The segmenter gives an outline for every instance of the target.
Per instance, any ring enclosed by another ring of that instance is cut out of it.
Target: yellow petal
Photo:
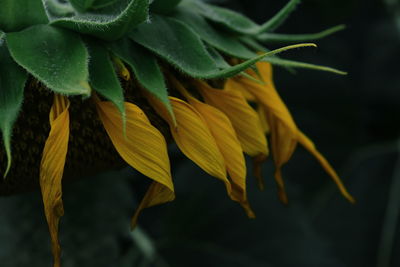
[[[272,65],[269,63],[265,62],[261,62],[258,64],[256,64],[256,66],[263,80],[267,83],[272,83],[273,86],[273,72]],[[260,76],[259,76],[254,72],[255,71],[250,69],[248,73],[254,77],[255,77],[259,78]]]
[[[230,120],[235,130],[235,131],[245,153],[251,156],[257,156],[261,154],[268,155],[267,141],[262,129],[260,121],[257,114],[247,102],[244,98],[242,94],[233,88],[227,87],[223,90],[211,88],[208,84],[198,81],[198,88],[207,103],[222,111]]]
[[[259,102],[264,108],[269,119],[269,123],[271,128],[271,148],[276,168],[274,176],[278,186],[278,196],[283,203],[288,203],[286,192],[281,170],[282,166],[288,162],[292,156],[297,145],[297,135],[298,129],[288,109],[280,97],[275,88],[272,78],[272,69],[269,63],[258,64],[257,67],[266,84],[262,85],[253,82],[247,79],[247,80],[242,79],[240,82],[244,86],[257,98]]]
[[[238,88],[243,87],[239,90],[248,90],[267,111],[271,113],[275,117],[282,121],[289,129],[295,132],[297,131],[297,127],[293,120],[291,115],[288,109],[282,100],[277,92],[271,79],[269,78],[271,74],[268,68],[263,67],[265,64],[258,64],[257,67],[261,66],[260,67],[260,73],[264,79],[270,79],[265,81],[265,85],[258,84],[246,78],[238,77],[230,80],[232,84],[232,87]],[[265,69],[268,70],[264,70],[268,73],[261,72]]]
[[[270,114],[268,115],[271,128],[270,140],[271,144],[271,152],[273,156],[275,166],[275,170],[274,177],[276,182],[278,186],[278,196],[281,201],[286,204],[288,203],[288,198],[286,192],[281,170],[284,164],[286,164],[292,156],[297,145],[297,138],[294,133],[287,128],[285,124],[272,115]]]
[[[262,128],[265,134],[269,134],[270,132],[270,127],[267,120],[266,116],[266,112],[263,106],[262,105],[258,105],[257,110],[258,115],[261,123]]]
[[[262,173],[262,164],[267,160],[267,156],[262,154],[259,155],[254,157],[253,158],[253,174],[257,181],[257,185],[259,189],[259,190],[263,191],[265,189],[265,185]]]
[[[177,125],[175,116],[173,112],[173,110],[169,110],[164,103],[163,103],[157,98],[153,95],[149,93],[145,90],[141,91],[143,93],[150,104],[156,111],[170,126],[171,127],[176,128]]]
[[[126,116],[126,136],[124,136],[123,130],[123,126],[120,114],[117,108],[110,102],[100,102],[98,99],[96,102],[99,116],[114,146],[120,155],[128,164],[141,173],[159,183],[171,194],[167,197],[157,196],[151,203],[152,205],[161,204],[172,200],[173,196],[174,188],[172,180],[166,142],[163,136],[150,122],[142,110],[134,104],[125,102]],[[143,204],[141,210],[149,206]]]
[[[300,131],[299,132],[299,143],[301,143],[320,163],[325,170],[332,178],[338,187],[344,197],[345,196],[350,202],[354,203],[355,201],[353,197],[348,192],[337,174],[329,163],[320,153],[315,147],[314,143],[306,136]]]
[[[171,96],[170,99],[177,122],[177,128],[170,127],[172,135],[179,149],[190,159],[208,174],[221,180],[225,183],[228,194],[231,194],[231,186],[226,176],[225,162],[219,150],[215,140],[201,115],[190,105],[186,102]]]
[[[246,189],[246,166],[242,148],[231,123],[227,116],[219,110],[207,104],[201,102],[194,98],[189,96],[189,102],[203,117],[214,138],[221,153],[225,161],[227,171],[232,181],[232,191],[231,198],[241,204],[249,217],[254,218],[255,216],[248,203]]]
[[[234,89],[241,93],[246,100],[247,101],[251,102],[255,102],[256,100],[256,98],[251,93],[241,86],[239,87],[237,87]],[[234,88],[228,83],[230,83],[234,80],[231,79],[228,79],[226,82],[225,87],[227,87]]]
[[[48,137],[46,141],[41,162],[40,171],[40,183],[46,218],[48,223],[51,239],[52,247],[52,251],[54,259],[54,267],[60,267],[60,257],[61,251],[58,238],[58,229],[60,217],[63,216],[64,212],[62,200],[62,186],[61,181],[63,174],[68,147],[69,133],[69,122],[70,122],[68,109],[69,107],[69,102],[67,98],[59,95],[55,95],[54,102],[50,112],[50,123],[51,129]]]
[[[131,78],[130,72],[129,71],[125,66],[125,65],[120,58],[114,56],[113,59],[115,65],[118,73],[125,81],[129,81]]]
[[[143,209],[157,205],[163,203],[173,201],[175,197],[175,195],[173,191],[161,184],[153,181],[149,188],[136,211],[131,221],[131,230],[132,230],[136,227],[139,214],[140,214]]]
[[[262,173],[262,164],[267,160],[266,156],[261,154],[261,155],[254,157],[253,158],[253,174],[255,177],[257,181],[258,187],[261,191],[265,189],[265,185]],[[270,134],[270,127],[266,117],[266,113],[263,106],[262,105],[258,105],[257,107],[257,111],[261,124],[264,134]]]
[[[290,159],[299,141],[308,150],[313,154],[323,167],[336,183],[344,197],[348,199],[352,202],[352,198],[345,189],[336,173],[333,170],[326,160],[315,148],[311,141],[300,132],[295,123],[288,109],[277,92],[272,79],[272,68],[270,64],[265,62],[261,62],[256,64],[259,71],[266,85],[261,85],[250,80],[239,77],[235,78],[237,86],[242,86],[255,96],[257,100],[264,108],[271,131],[271,148],[276,168],[275,175],[275,179],[279,188],[279,197],[284,203],[288,202],[284,187],[281,171],[282,166]],[[248,74],[255,76],[255,72],[249,69]]]
[[[265,83],[265,85],[258,84],[248,79],[238,77],[234,79],[232,83],[237,87],[241,87],[247,90],[256,97],[257,101],[261,104],[266,112],[267,120],[270,127],[271,135],[271,151],[273,156],[275,167],[275,172],[274,176],[278,186],[278,196],[283,203],[287,203],[288,199],[286,193],[281,171],[282,166],[287,163],[293,154],[297,144],[297,134],[298,130],[296,125],[293,120],[289,111],[277,92],[272,81],[272,70],[267,62],[266,64],[257,64],[257,67]],[[257,75],[251,70],[247,72],[253,76]]]

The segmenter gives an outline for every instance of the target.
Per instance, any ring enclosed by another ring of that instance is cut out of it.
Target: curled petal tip
[[[346,196],[346,199],[352,204],[357,204],[357,202],[355,198],[350,195]]]
[[[267,157],[268,156],[264,154],[260,154],[257,156],[253,157],[253,173],[256,178],[257,182],[257,185],[260,191],[264,191],[265,189],[265,183],[262,174],[262,163],[266,161]]]
[[[244,210],[245,210],[246,214],[249,219],[255,219],[256,217],[256,216],[249,203],[246,201],[247,202],[242,202],[241,205]]]
[[[285,205],[289,205],[287,204],[289,203],[287,195],[285,191],[279,190],[278,195],[280,202]]]

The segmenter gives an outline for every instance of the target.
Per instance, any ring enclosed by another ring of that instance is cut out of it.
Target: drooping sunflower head
[[[60,266],[60,247],[58,243],[58,222],[63,213],[61,180],[84,173],[91,173],[128,164],[153,181],[131,221],[134,226],[141,211],[145,208],[173,200],[175,196],[166,144],[173,141],[185,155],[207,173],[221,181],[229,197],[243,207],[249,217],[255,216],[247,200],[245,154],[253,159],[255,176],[263,187],[260,167],[271,153],[276,168],[274,176],[279,188],[279,197],[284,203],[288,201],[280,168],[290,159],[298,143],[311,152],[336,183],[344,197],[353,201],[333,169],[312,143],[298,128],[275,88],[271,64],[289,68],[300,67],[342,73],[334,69],[280,58],[276,54],[292,48],[316,46],[312,43],[290,44],[295,42],[321,38],[343,28],[338,26],[316,34],[304,35],[278,34],[274,32],[296,7],[300,0],[291,0],[274,16],[261,25],[233,11],[194,0],[68,0],[4,0],[0,12],[0,127],[3,145],[0,150],[0,173],[5,177],[0,183],[0,195],[6,195],[27,190],[39,184],[42,193],[45,213],[49,226],[56,266]],[[277,42],[290,45],[270,51],[264,45]]]

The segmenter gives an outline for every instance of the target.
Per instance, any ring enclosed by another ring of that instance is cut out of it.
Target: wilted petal
[[[242,94],[233,88],[227,87],[223,90],[211,88],[208,84],[198,81],[198,88],[207,103],[222,111],[229,119],[234,127],[235,131],[245,153],[251,156],[257,156],[261,154],[268,155],[267,141],[262,129],[261,123],[257,114],[247,102],[244,98]]]
[[[329,163],[320,153],[316,148],[313,142],[306,136],[300,131],[299,132],[299,143],[300,143],[318,160],[321,165],[325,170],[332,178],[338,187],[341,192],[350,202],[354,203],[355,201],[353,197],[348,192],[337,174]]]
[[[285,125],[273,115],[270,114],[268,115],[271,129],[270,139],[271,147],[271,152],[273,156],[275,166],[275,170],[274,177],[276,182],[278,186],[278,195],[280,200],[284,203],[288,203],[288,199],[285,188],[284,182],[282,176],[281,168],[287,163],[293,154],[297,145],[297,138],[292,131],[289,131]]]
[[[176,128],[177,125],[175,115],[174,117],[173,111],[167,110],[166,105],[153,95],[149,93],[145,90],[143,90],[143,93],[146,97],[150,104],[157,112],[172,128]]]
[[[267,160],[267,156],[262,154],[259,155],[254,157],[253,158],[253,174],[257,181],[257,184],[260,191],[261,189],[261,191],[265,189],[265,185],[262,173],[262,164]]]
[[[172,180],[166,142],[163,136],[150,122],[142,110],[134,104],[125,102],[126,116],[126,136],[124,136],[122,120],[118,109],[110,102],[102,102],[98,100],[96,101],[99,116],[114,146],[120,155],[128,164],[141,173],[159,183],[164,189],[169,192],[169,195],[163,194],[158,196],[152,195],[153,199],[141,205],[141,210],[150,206],[146,204],[148,202],[152,206],[173,200],[174,188]],[[134,215],[137,219],[138,212]]]
[[[266,112],[263,106],[261,105],[260,104],[257,108],[257,112],[261,123],[262,128],[265,134],[269,134],[270,132],[270,127],[266,117]]]
[[[235,80],[232,79],[227,79],[226,84],[225,82],[225,87],[232,88],[236,88],[234,89],[241,93],[246,100],[247,101],[252,102],[256,102],[256,98],[247,90],[241,86],[237,87],[230,85],[231,82]]]
[[[265,185],[262,173],[262,165],[267,159],[266,155],[261,154],[253,158],[253,175],[256,177],[258,186],[260,190],[264,190],[265,186]],[[266,113],[263,106],[262,105],[258,105],[257,110],[257,114],[258,114],[262,129],[263,129],[265,135],[270,133],[270,127],[266,117]]]
[[[242,148],[231,123],[227,116],[219,110],[207,104],[201,102],[194,98],[189,96],[188,98],[189,102],[203,117],[215,140],[220,151],[224,158],[227,170],[232,182],[232,191],[231,198],[241,204],[249,217],[254,218],[255,216],[251,209],[247,199],[246,184],[246,166]]]
[[[63,216],[64,212],[62,200],[62,184],[61,182],[63,174],[68,147],[69,133],[69,122],[70,122],[68,109],[69,107],[69,102],[67,98],[59,95],[55,95],[54,102],[50,112],[50,123],[51,129],[48,137],[46,141],[41,162],[40,171],[40,184],[44,206],[45,214],[48,224],[51,237],[52,247],[52,251],[54,259],[54,266],[59,267],[61,251],[58,238],[58,229],[60,217]]]
[[[293,154],[297,144],[297,135],[298,129],[292,118],[288,109],[276,91],[272,79],[272,70],[269,64],[265,63],[266,64],[257,64],[259,72],[264,80],[265,85],[258,84],[248,79],[239,77],[235,78],[235,83],[237,87],[243,87],[256,97],[257,100],[266,112],[266,116],[270,127],[271,135],[270,133],[271,151],[273,156],[275,167],[275,172],[274,176],[278,186],[278,196],[283,203],[287,203],[288,199],[286,193],[281,171],[282,166],[287,163]],[[249,71],[249,74],[256,76],[255,71]]]
[[[272,68],[270,64],[265,62],[259,62],[257,67],[266,85],[258,84],[251,80],[240,77],[235,78],[238,86],[242,86],[255,96],[257,100],[265,109],[267,118],[271,131],[271,147],[276,169],[275,176],[279,189],[279,196],[282,201],[286,203],[287,199],[284,187],[281,171],[282,166],[290,159],[295,149],[298,142],[299,142],[314,155],[338,186],[343,195],[352,202],[352,198],[345,189],[336,173],[333,170],[326,160],[315,148],[311,141],[300,132],[295,123],[288,109],[280,97],[275,88],[272,78]],[[248,71],[248,74],[256,76],[255,71]]]
[[[271,74],[270,68],[267,68],[263,65],[269,63],[260,63],[256,66],[259,67],[260,73],[265,80],[265,85],[259,84],[246,78],[238,77],[231,79],[232,86],[236,88],[241,88],[247,90],[256,98],[259,104],[263,105],[264,109],[269,112],[275,117],[282,121],[289,129],[295,132],[297,131],[297,127],[293,120],[291,115],[288,109],[280,97],[275,88],[272,79],[269,78]]]
[[[134,215],[131,221],[131,227],[132,231],[136,226],[137,224],[138,217],[143,209],[154,206],[160,204],[172,201],[174,200],[175,196],[174,192],[165,186],[161,184],[153,181],[141,202],[136,210]]]
[[[215,140],[202,116],[190,105],[186,102],[171,96],[170,99],[177,122],[177,127],[175,128],[171,127],[171,132],[176,143],[180,149],[185,155],[206,172],[212,176],[221,180],[225,183],[228,194],[231,194],[231,186],[226,176],[225,162],[219,150]]]
[[[250,71],[250,75],[254,76],[252,77],[260,78],[261,75],[261,77],[265,83],[273,83],[273,72],[272,65],[269,63],[265,62],[261,62],[258,64],[256,64],[257,69],[259,73],[259,75],[257,75],[254,71]]]

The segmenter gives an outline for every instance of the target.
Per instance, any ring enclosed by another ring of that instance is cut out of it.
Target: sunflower
[[[4,149],[0,150],[0,172],[5,177],[0,182],[0,195],[7,195],[33,189],[38,184],[42,193],[45,214],[49,227],[55,266],[60,266],[61,251],[58,239],[58,224],[64,212],[62,198],[62,180],[128,164],[153,181],[132,218],[132,229],[136,224],[142,209],[171,201],[176,198],[167,149],[167,143],[175,143],[186,156],[208,174],[222,182],[229,197],[242,206],[249,218],[256,217],[247,199],[245,154],[253,159],[255,175],[261,188],[263,184],[260,165],[268,159],[271,150],[281,202],[288,203],[281,171],[282,167],[291,157],[297,144],[304,146],[321,164],[337,185],[340,191],[350,202],[354,201],[329,163],[316,149],[310,139],[299,130],[274,86],[271,63],[289,68],[301,67],[344,74],[336,69],[283,59],[276,54],[298,47],[316,47],[313,43],[295,44],[269,51],[260,44],[272,42],[287,43],[321,38],[343,28],[338,26],[316,34],[306,35],[275,34],[274,30],[287,18],[300,1],[291,0],[273,17],[261,26],[238,13],[199,1],[181,0],[71,0],[67,2],[55,0],[5,0],[0,15],[0,127]]]

